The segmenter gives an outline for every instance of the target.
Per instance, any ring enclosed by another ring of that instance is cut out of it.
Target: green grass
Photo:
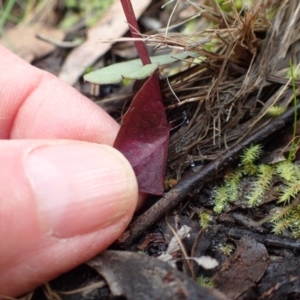
[[[300,139],[298,138],[299,139],[296,138],[297,128],[297,120],[298,116],[297,111],[297,106],[298,102],[297,95],[295,80],[295,72],[293,64],[291,60],[290,61],[290,69],[293,92],[293,96],[294,112],[293,132],[293,137],[291,147],[288,158],[289,161],[292,161],[295,155],[300,144]]]
[[[0,11],[0,35],[4,34],[3,33],[4,26],[5,26],[8,20],[17,21],[19,20],[14,17],[13,17],[11,13],[13,8],[16,3],[16,0],[8,0],[5,5],[2,5],[2,9]]]
[[[67,11],[66,15],[59,25],[60,28],[66,29],[70,28],[78,22],[83,19],[85,19],[88,27],[92,27],[101,17],[113,2],[113,0],[86,0],[82,1],[78,0],[64,0],[63,3]],[[35,8],[38,7],[40,3],[47,0],[25,0],[21,1],[13,0],[9,0],[5,1],[0,1],[0,37],[3,33],[6,25],[9,20],[17,24],[21,22],[28,14],[34,13]],[[16,16],[16,10],[19,13]]]

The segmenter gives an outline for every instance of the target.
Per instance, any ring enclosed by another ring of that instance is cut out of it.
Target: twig
[[[78,46],[82,44],[83,44],[84,40],[67,41],[63,41],[53,38],[52,38],[40,33],[39,33],[35,36],[39,39],[47,42],[57,47],[64,48],[73,48]]]
[[[257,241],[269,246],[284,248],[290,249],[293,250],[300,250],[300,240],[282,236],[281,236],[270,234],[262,234],[251,232],[253,231],[237,228],[232,228],[227,231],[226,229],[226,231],[229,237],[237,239],[247,236],[249,236],[253,238]]]
[[[293,121],[294,107],[292,107],[282,115],[257,132],[254,133],[232,149],[230,149],[219,158],[205,166],[198,173],[191,172],[187,173],[177,185],[165,195],[148,210],[134,221],[118,240],[118,242],[126,246],[128,246],[146,230],[150,227],[155,224],[166,214],[172,209],[174,208],[190,194],[198,185],[198,187],[212,178],[227,165],[228,165],[238,158],[243,149],[251,144],[255,144],[263,141],[279,130],[292,123]],[[300,111],[300,105],[299,103],[296,110]]]

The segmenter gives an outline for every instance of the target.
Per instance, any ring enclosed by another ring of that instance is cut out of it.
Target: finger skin
[[[69,182],[74,184],[71,191],[64,193],[56,192],[57,188],[50,186],[50,192],[38,191],[28,172],[28,159],[41,148],[66,143],[71,145],[78,142],[50,140],[20,140],[18,141],[1,141],[0,146],[0,162],[6,172],[0,172],[0,235],[1,239],[0,248],[0,295],[17,296],[38,286],[94,256],[105,249],[118,238],[130,222],[135,209],[138,195],[136,180],[133,171],[128,162],[118,151],[110,147],[85,143],[79,146],[90,156],[94,156],[94,159],[87,158],[83,163],[84,158],[78,162],[78,168],[74,167],[74,162],[70,160],[71,165],[63,170],[62,175],[69,171],[80,172],[76,178],[83,181],[87,177],[92,179],[84,183]],[[75,189],[74,202],[74,207],[70,206],[58,215],[57,211],[45,211],[45,201],[55,201],[59,203],[67,198]],[[49,213],[59,220],[54,230],[52,226],[53,222],[48,221]],[[90,167],[83,171],[85,164],[95,164],[94,168]],[[108,172],[101,174],[102,170],[110,168]],[[95,225],[96,220],[100,222],[100,227]],[[48,172],[45,176],[47,184],[47,176],[52,177]],[[82,197],[81,201],[77,202],[77,197]],[[122,207],[122,214],[119,213],[119,207]],[[111,150],[115,158],[109,154]],[[54,159],[59,161],[60,157]],[[88,203],[87,207],[83,206]]]
[[[0,139],[25,139],[29,138],[34,139],[38,138],[47,139],[52,139],[56,138],[81,140],[112,145],[120,126],[106,113],[94,103],[79,93],[74,89],[61,81],[54,76],[48,73],[31,66],[5,48],[0,45],[0,65],[1,69],[0,76]]]
[[[107,114],[103,110],[72,88],[48,73],[31,66],[0,45],[0,140],[0,163],[1,167],[0,180],[0,294],[15,296],[19,295],[49,280],[83,262],[105,249],[110,244],[123,232],[130,220],[136,205],[137,187],[134,183],[128,201],[128,210],[122,218],[111,225],[91,233],[76,235],[66,238],[60,238],[47,234],[41,229],[40,218],[35,208],[38,201],[26,176],[26,168],[23,163],[24,155],[41,143],[49,143],[51,139],[65,139],[112,145],[120,126]],[[55,140],[54,143],[59,143],[59,140]],[[98,201],[102,203],[101,196]]]

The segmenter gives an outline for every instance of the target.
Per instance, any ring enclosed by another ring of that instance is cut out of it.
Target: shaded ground
[[[290,150],[289,144],[292,139],[293,109],[292,103],[295,95],[299,94],[299,83],[296,77],[294,90],[287,76],[290,58],[296,67],[300,60],[299,44],[300,20],[300,5],[296,0],[281,4],[274,1],[257,1],[257,6],[248,11],[244,10],[238,18],[233,12],[221,14],[214,1],[210,1],[210,5],[202,11],[203,17],[193,27],[198,32],[208,21],[217,23],[217,29],[209,31],[195,39],[178,34],[189,29],[183,25],[175,28],[163,42],[165,46],[190,49],[209,59],[188,67],[176,66],[180,71],[169,77],[170,85],[162,79],[165,106],[172,128],[166,183],[166,195],[161,199],[152,196],[147,205],[152,208],[137,218],[130,228],[111,249],[138,252],[134,255],[126,252],[108,252],[51,282],[48,287],[38,289],[32,299],[132,299],[300,299],[300,280],[299,261],[300,239],[294,237],[290,226],[285,227],[278,236],[273,233],[274,223],[263,221],[277,207],[279,179],[273,179],[269,190],[259,204],[248,207],[247,198],[256,175],[244,177],[239,188],[238,199],[218,213],[214,212],[214,194],[216,187],[223,183],[222,178],[234,171],[244,148],[257,143],[263,144],[263,151],[259,162],[271,164],[279,157],[287,157]],[[74,84],[77,89],[97,103],[119,121],[132,96],[132,86],[101,86],[99,90],[80,79]],[[166,27],[172,9],[160,10],[163,1],[152,1],[140,21],[142,32],[154,32],[157,22],[160,27]],[[71,53],[69,48],[53,47],[48,55],[33,61],[34,65],[57,75],[61,73],[61,65]],[[133,49],[129,42],[114,45],[95,65],[104,65],[132,58]],[[183,1],[183,8],[175,12],[172,20],[174,24],[193,16],[203,1],[196,1],[196,8],[188,1]],[[75,37],[85,37],[84,26],[79,26],[64,35],[65,40],[73,41]],[[267,114],[268,109],[275,104],[286,109],[287,113],[278,117]],[[72,294],[54,292],[75,290],[86,286],[92,287]],[[210,257],[218,261],[218,266],[210,269]],[[295,207],[300,203],[296,192],[291,203]],[[293,225],[298,231],[300,216],[296,215]],[[157,257],[170,263],[174,268],[158,260],[153,260],[147,256]],[[163,34],[152,37],[154,42],[162,41]],[[204,263],[186,258],[197,258],[204,256]],[[199,285],[213,285],[214,289],[207,290]],[[172,92],[180,99],[179,104]],[[172,72],[166,67],[164,73]],[[42,290],[48,290],[48,297]]]

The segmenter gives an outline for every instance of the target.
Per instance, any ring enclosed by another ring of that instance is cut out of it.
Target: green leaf
[[[191,57],[196,57],[198,54],[191,52],[184,52],[177,54],[168,54],[157,56],[151,57],[151,64],[143,66],[141,60],[137,59],[126,62],[119,63],[111,65],[84,75],[84,80],[92,83],[99,84],[116,84],[120,82],[125,78],[132,79],[144,79],[148,77],[156,70],[158,66],[171,63]]]

